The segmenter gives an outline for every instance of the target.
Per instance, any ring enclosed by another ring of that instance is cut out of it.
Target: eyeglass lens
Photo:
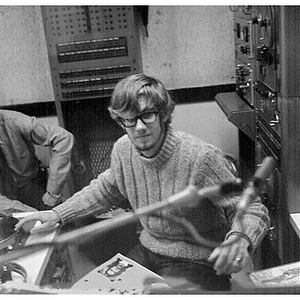
[[[141,115],[134,118],[128,119],[121,119],[121,123],[126,127],[132,127],[136,125],[138,119],[139,119],[145,124],[150,124],[155,122],[157,114],[157,112],[146,112],[142,114]]]

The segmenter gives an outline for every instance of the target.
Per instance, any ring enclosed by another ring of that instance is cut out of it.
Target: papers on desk
[[[106,290],[108,294],[143,294],[144,290],[153,283],[154,284],[159,283],[164,284],[164,279],[151,271],[132,260],[118,253],[109,260],[99,266],[85,276],[73,285],[71,289],[80,290],[98,289],[100,293]]]
[[[27,272],[27,282],[32,284],[39,285],[41,281],[51,256],[54,247],[47,247],[47,248],[34,252],[29,255],[20,258],[16,260],[17,263],[24,267]],[[53,241],[58,231],[56,229],[49,232],[40,233],[40,234],[29,235],[25,243],[27,245],[38,243],[49,242]],[[13,217],[20,219],[29,215],[33,212],[23,212],[21,213],[17,213],[13,214]],[[26,232],[34,226],[37,226],[41,224],[40,221],[34,221],[27,224]]]
[[[300,286],[300,261],[296,262],[279,266],[258,271],[253,272],[249,274],[250,279],[251,279],[255,286],[264,288],[265,287],[287,287]]]

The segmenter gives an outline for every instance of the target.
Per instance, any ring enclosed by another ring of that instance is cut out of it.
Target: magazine
[[[101,292],[106,291],[110,294],[143,294],[146,288],[152,284],[160,283],[164,284],[164,279],[155,273],[151,271],[134,261],[119,253],[110,259],[96,268],[74,284],[71,289],[82,290],[97,289]]]
[[[300,286],[300,262],[295,262],[279,266],[270,268],[253,272],[249,274],[250,279],[251,279],[255,286],[260,287],[287,287]]]

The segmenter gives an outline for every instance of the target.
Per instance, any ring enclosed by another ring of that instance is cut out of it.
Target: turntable
[[[14,230],[15,226],[18,222],[18,219],[8,216],[0,216],[0,254],[6,251],[12,250],[22,245],[22,240],[24,236],[24,231],[21,231],[17,232]]]
[[[15,225],[18,221],[16,218],[8,216],[0,216],[0,255],[8,251],[11,251],[21,246],[24,239],[25,233],[24,231],[20,231],[16,232],[14,229]],[[0,264],[0,283],[3,283],[7,281],[11,280],[17,276],[19,276],[21,281],[26,281],[27,277],[27,273],[25,269],[21,265],[16,262],[9,262],[4,264]]]
[[[50,276],[53,274],[48,275],[48,271],[56,261],[56,257],[53,257],[54,250],[51,246],[39,251],[33,251],[29,254],[11,261],[0,264],[0,277],[4,275],[4,281],[10,280],[10,277],[16,275],[18,282],[25,281],[26,278],[27,283],[37,285],[37,286],[42,284],[46,277]],[[23,230],[16,232],[14,229],[16,223],[22,218],[32,213],[25,212],[27,213],[16,213],[11,216],[6,216],[0,215],[0,256],[9,253],[17,252],[26,246],[31,244],[47,242],[52,242],[57,232],[57,230],[47,233],[31,235]],[[34,222],[28,226],[28,229],[39,224],[38,222]]]

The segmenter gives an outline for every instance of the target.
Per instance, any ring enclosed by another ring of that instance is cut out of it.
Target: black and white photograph
[[[90,296],[162,296],[295,295],[300,293],[300,6],[294,2],[281,3],[264,1],[207,3],[192,1],[186,3],[159,1],[41,1],[24,3],[12,1],[0,3],[0,292],[2,296],[44,295],[70,297],[79,294]]]

